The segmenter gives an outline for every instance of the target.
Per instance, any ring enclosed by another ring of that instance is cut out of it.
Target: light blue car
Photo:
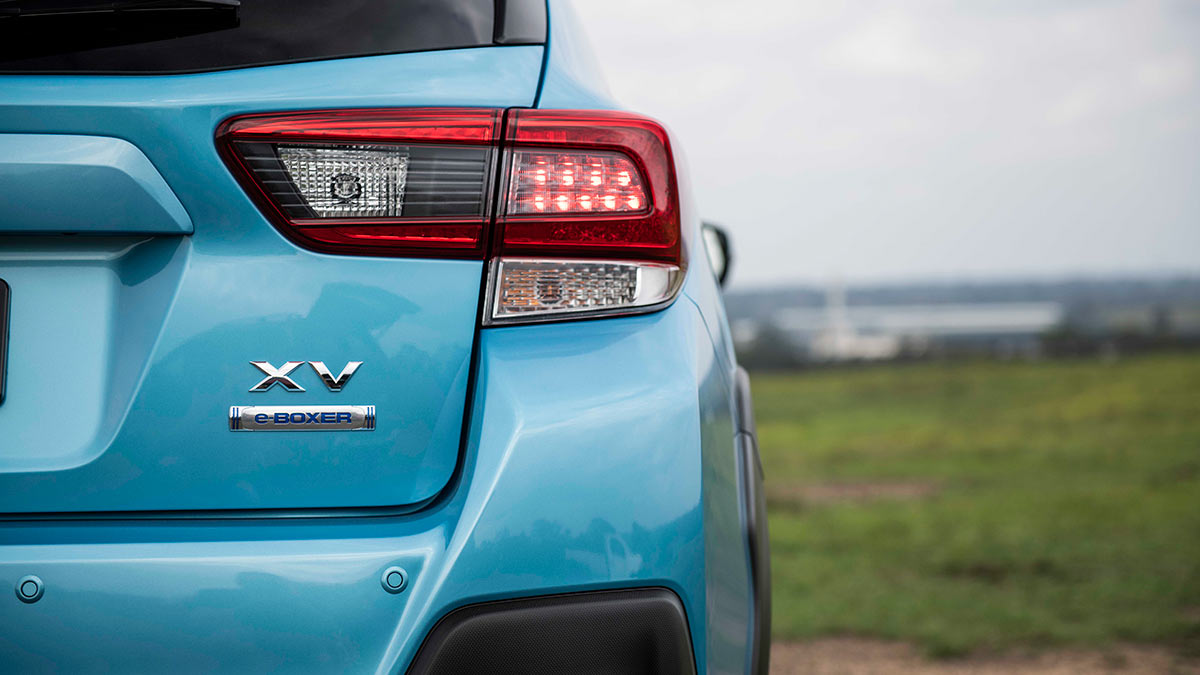
[[[0,589],[0,672],[592,673],[767,673],[770,604],[766,525],[748,380],[735,361],[720,293],[729,258],[723,232],[701,225],[675,141],[658,121],[619,110],[604,89],[566,2],[532,0],[0,0]]]

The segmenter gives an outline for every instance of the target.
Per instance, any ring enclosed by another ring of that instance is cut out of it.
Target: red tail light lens
[[[514,110],[509,116],[506,144],[510,149],[510,175],[505,208],[499,218],[501,255],[552,256],[654,260],[679,264],[680,258],[680,227],[674,166],[667,132],[654,121],[627,113],[596,111]],[[544,169],[547,183],[539,182]]]
[[[640,213],[648,211],[650,201],[640,172],[629,158],[619,153],[607,152],[563,152],[518,150],[511,154],[512,169],[506,213],[513,215],[538,215],[551,214],[555,216]]]
[[[485,228],[491,218],[490,199],[502,111],[474,109],[395,109],[331,111],[247,116],[231,120],[218,131],[218,142],[228,163],[263,210],[287,236],[302,246],[326,252],[371,255],[418,255],[444,257],[482,257]]]
[[[668,135],[657,122],[631,114],[606,111],[499,110],[437,108],[326,111],[242,116],[228,121],[218,130],[217,143],[228,165],[278,229],[300,246],[325,252],[358,255],[486,258],[492,241],[487,322],[541,321],[589,315],[646,311],[671,301],[682,279],[682,241],[676,173]]]
[[[501,111],[492,109],[458,108],[405,108],[401,109],[359,109],[242,116],[229,121],[218,135],[267,140],[287,139],[317,141],[346,141],[464,143],[490,145],[497,137]]]

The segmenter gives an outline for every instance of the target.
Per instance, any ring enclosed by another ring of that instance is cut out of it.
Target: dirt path
[[[775,643],[771,657],[771,675],[858,675],[862,674],[899,675],[1061,675],[1087,673],[1138,675],[1160,674],[1200,675],[1200,661],[1184,662],[1164,648],[1124,645],[1105,651],[1060,650],[1043,652],[1039,654],[971,658],[962,660],[932,661],[923,658],[917,650],[907,644],[852,638],[836,638],[800,643]]]

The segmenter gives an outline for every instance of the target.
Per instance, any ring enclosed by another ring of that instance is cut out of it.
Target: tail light
[[[440,108],[355,110],[249,115],[228,120],[218,131],[218,145],[226,161],[264,213],[285,236],[304,248],[347,255],[450,257],[487,260],[489,272],[484,323],[539,321],[652,310],[672,300],[682,280],[682,247],[677,184],[668,135],[658,123],[640,116],[604,111],[502,110]]]
[[[244,116],[227,121],[218,132],[218,142],[229,165],[277,228],[300,246],[324,252],[358,255],[460,257],[477,258],[483,256],[485,228],[491,220],[490,199],[502,111],[465,109],[395,109],[387,110],[356,110]]]

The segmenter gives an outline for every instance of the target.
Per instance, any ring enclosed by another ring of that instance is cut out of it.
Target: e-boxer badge
[[[375,406],[357,405],[312,405],[308,406],[232,406],[229,412],[229,428],[233,431],[372,431],[375,427]]]

